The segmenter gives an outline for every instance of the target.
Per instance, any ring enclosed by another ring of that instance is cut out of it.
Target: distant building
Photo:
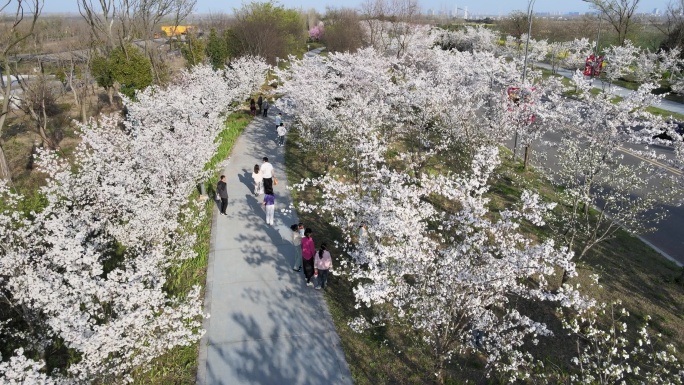
[[[166,37],[171,37],[185,35],[193,30],[195,28],[192,26],[182,26],[178,25],[180,26],[162,26],[161,29],[163,33],[164,33]]]
[[[658,8],[654,8],[653,11],[653,15],[657,15],[655,16],[659,15],[660,12]]]

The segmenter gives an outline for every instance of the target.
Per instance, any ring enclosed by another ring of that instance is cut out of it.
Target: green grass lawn
[[[684,288],[682,270],[637,239],[621,231],[616,238],[599,246],[578,263],[579,277],[572,279],[571,283],[580,285],[584,293],[604,302],[620,299],[633,316],[628,323],[632,332],[640,319],[648,314],[653,317],[652,326],[675,344],[680,352],[684,351]],[[361,333],[353,332],[347,323],[362,311],[371,312],[367,309],[356,309],[352,290],[354,284],[343,277],[334,276],[325,295],[356,385],[397,384],[429,384],[435,382],[428,347],[415,343],[413,328],[405,325],[389,325]],[[575,352],[575,341],[562,331],[554,308],[540,308],[535,304],[519,304],[531,312],[537,319],[546,323],[557,333],[555,338],[541,338],[539,346],[532,351],[561,379],[569,372],[569,360]],[[521,184],[533,187],[549,200],[553,198],[556,190],[533,170],[522,171],[519,165],[506,161],[499,169],[489,194],[493,211],[499,210],[518,200],[522,189]],[[304,178],[312,178],[323,174],[324,166],[316,155],[305,151],[297,143],[296,132],[291,132],[286,150],[287,179],[293,184]],[[447,384],[500,384],[501,379],[485,377],[483,356],[473,355],[455,359],[448,376]],[[315,214],[300,212],[299,217],[307,226],[313,228],[317,242],[327,241],[330,246],[341,235],[325,218]],[[294,202],[313,202],[320,199],[317,191],[292,191]],[[548,237],[549,228],[528,227],[532,238]],[[592,285],[590,274],[600,274],[602,289]],[[334,247],[331,251],[334,258],[344,258]],[[558,271],[558,284],[561,278]]]

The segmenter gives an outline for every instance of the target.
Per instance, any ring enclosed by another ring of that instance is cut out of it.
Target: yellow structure
[[[178,36],[183,35],[185,35],[191,31],[194,27],[192,26],[184,26],[178,25],[180,26],[162,26],[161,29],[164,34],[168,37]]]

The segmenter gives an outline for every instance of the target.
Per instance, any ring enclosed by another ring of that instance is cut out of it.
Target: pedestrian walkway
[[[340,342],[322,293],[306,286],[302,273],[292,271],[294,253],[289,226],[298,222],[291,204],[287,178],[284,172],[284,147],[277,147],[274,117],[279,112],[271,107],[269,119],[257,117],[246,129],[235,145],[224,171],[229,193],[227,216],[218,215],[218,209],[214,209],[204,310],[211,315],[205,322],[206,333],[201,342],[197,382],[202,385],[240,385],[244,384],[285,385],[352,385],[352,380]],[[268,156],[279,184],[274,187],[276,198],[275,226],[266,225],[264,210],[262,206],[263,196],[254,197],[251,173],[255,164],[261,164],[262,156]]]
[[[684,104],[665,99],[662,99],[659,104],[654,104],[653,106],[667,111],[684,115]],[[630,95],[633,91],[623,87],[613,85],[611,91],[613,95],[624,97]],[[556,72],[562,76],[572,79],[574,72],[570,70],[562,68],[558,68]],[[608,89],[608,84],[599,79],[593,79],[592,85],[597,88],[604,89]],[[551,65],[544,63],[535,63],[535,66],[549,70],[552,69]]]

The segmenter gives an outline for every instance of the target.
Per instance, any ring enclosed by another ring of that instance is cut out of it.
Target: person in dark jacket
[[[228,202],[228,198],[227,185],[225,181],[225,175],[221,175],[220,180],[217,185],[217,189],[216,190],[219,197],[221,201],[220,214],[227,215],[226,210]]]
[[[263,117],[268,117],[268,110],[270,106],[268,100],[263,100],[262,106],[263,112]]]
[[[258,108],[258,114],[262,114],[262,110],[263,98],[261,95],[258,98],[257,102]]]
[[[251,116],[256,116],[256,103],[254,99],[252,98],[250,102],[250,112]]]

